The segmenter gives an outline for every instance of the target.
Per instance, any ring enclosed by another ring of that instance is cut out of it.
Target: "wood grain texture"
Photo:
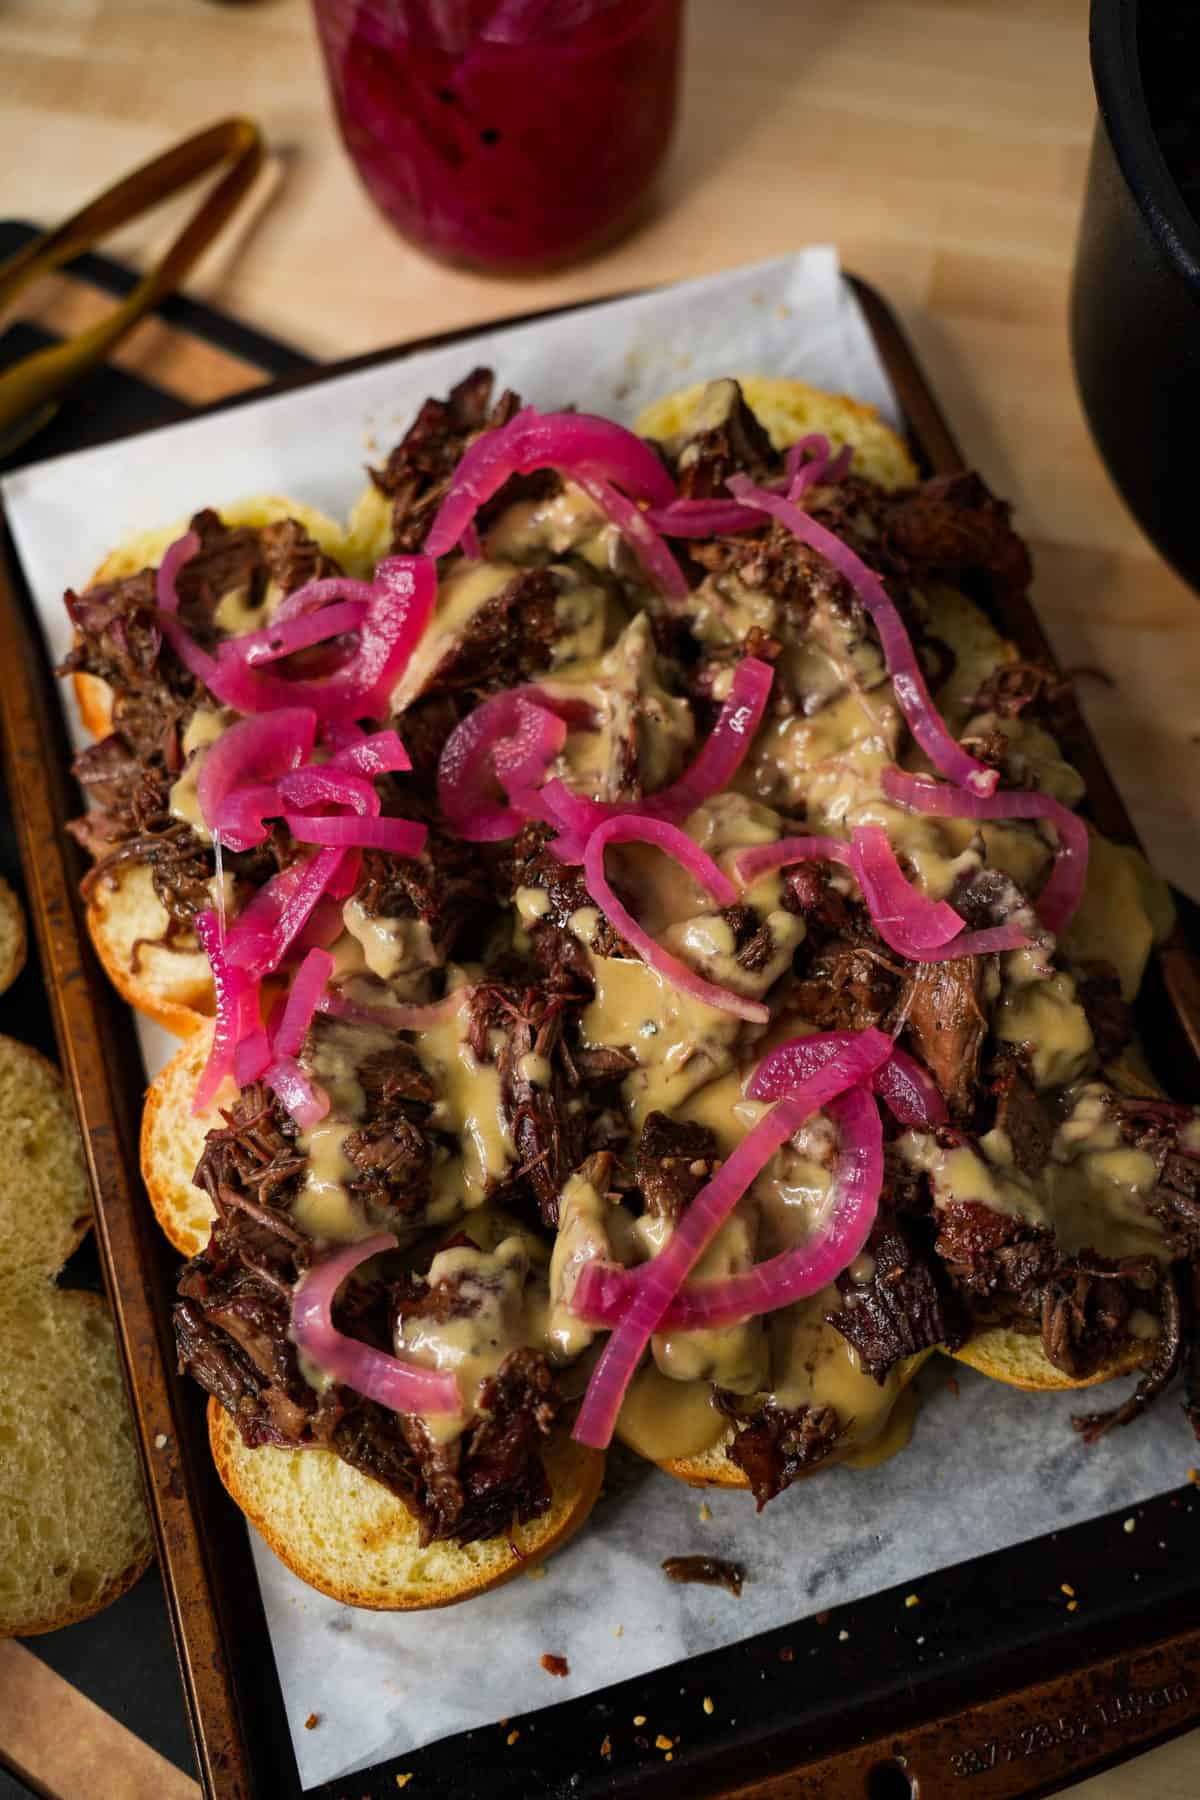
[[[17,1642],[0,1642],[0,1754],[26,1784],[56,1800],[95,1800],[102,1793],[120,1800],[201,1800],[198,1785]]]
[[[849,0],[835,9],[793,0],[691,0],[684,109],[675,152],[652,219],[638,234],[589,264],[535,281],[492,280],[438,268],[392,234],[370,207],[335,139],[306,0],[219,7],[194,0],[12,0],[0,13],[4,98],[0,108],[0,211],[54,221],[105,181],[218,115],[244,109],[262,121],[274,164],[244,222],[206,257],[191,290],[323,356],[340,356],[428,331],[712,270],[826,239],[897,306],[960,442],[993,486],[1012,499],[1038,556],[1037,606],[1063,664],[1078,671],[1082,705],[1151,854],[1171,880],[1200,898],[1200,604],[1150,550],[1108,483],[1083,424],[1066,352],[1066,294],[1092,118],[1084,0]],[[1089,1800],[1195,1792],[1200,1785],[1200,1733],[1080,1788]],[[161,246],[176,216],[163,214],[123,233],[113,249],[141,260]]]

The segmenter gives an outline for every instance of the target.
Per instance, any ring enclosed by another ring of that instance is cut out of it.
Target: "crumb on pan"
[[[550,1675],[561,1678],[567,1677],[570,1672],[568,1661],[566,1657],[553,1653],[544,1653],[540,1659],[541,1667]]]
[[[310,1731],[316,1728],[320,1721],[320,1715],[314,1711],[309,1714],[304,1723],[304,1728]]]

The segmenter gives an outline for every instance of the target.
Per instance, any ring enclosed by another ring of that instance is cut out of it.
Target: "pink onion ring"
[[[651,845],[665,852],[699,882],[721,906],[732,905],[737,891],[714,862],[689,837],[669,823],[639,814],[606,820],[591,833],[583,853],[584,882],[591,897],[621,937],[625,939],[652,968],[672,984],[704,1004],[752,1023],[766,1023],[770,1008],[703,979],[659,944],[641,927],[616,896],[604,873],[605,850],[612,843],[638,843]]]
[[[689,590],[686,577],[666,544],[639,507],[602,477],[577,470],[571,478],[610,523],[614,525],[633,548],[644,571],[654,585],[667,597],[678,601],[686,599]]]
[[[891,1042],[883,1033],[866,1031],[852,1051],[833,1059],[790,1097],[780,1101],[753,1128],[690,1203],[660,1254],[648,1264],[627,1312],[610,1337],[592,1375],[573,1434],[578,1441],[601,1448],[608,1444],[627,1386],[651,1337],[658,1329],[678,1289],[743,1194],[776,1151],[815,1112],[874,1072],[890,1054]]]
[[[406,858],[418,858],[424,848],[429,832],[424,824],[399,818],[315,817],[302,814],[284,813],[283,818],[287,829],[297,843],[375,850]]]
[[[452,1414],[461,1411],[461,1399],[455,1375],[408,1362],[345,1336],[334,1327],[331,1315],[339,1286],[367,1259],[394,1248],[396,1239],[386,1232],[324,1255],[303,1277],[295,1289],[292,1303],[291,1340],[334,1380],[396,1412],[410,1414]]]
[[[260,1029],[258,985],[242,970],[230,964],[221,941],[220,925],[215,909],[207,908],[195,915],[195,930],[209,961],[215,993],[215,1013],[212,1045],[193,1097],[192,1113],[201,1113],[212,1104],[223,1080],[234,1073],[235,1054],[241,1041]]]
[[[683,1285],[671,1302],[658,1329],[664,1331],[713,1329],[771,1312],[819,1292],[836,1280],[861,1252],[875,1223],[884,1171],[882,1130],[876,1105],[862,1087],[853,1087],[828,1102],[826,1112],[841,1127],[841,1146],[831,1182],[830,1215],[814,1242],[794,1247],[731,1277]],[[595,1261],[583,1265],[570,1303],[572,1312],[599,1325],[618,1326],[631,1303],[633,1288],[645,1278],[651,1262],[631,1270]]]
[[[772,665],[750,656],[741,658],[735,669],[729,695],[724,702],[715,725],[688,769],[673,783],[639,803],[639,811],[680,823],[708,798],[726,788],[746,757],[761,722],[774,678]]]
[[[815,1032],[786,1041],[762,1059],[747,1090],[753,1099],[772,1100],[785,1097],[837,1055],[849,1051],[861,1034],[853,1031]],[[888,1059],[871,1076],[871,1084],[901,1125],[928,1127],[945,1123],[948,1115],[943,1097],[926,1070],[910,1055],[893,1044]]]
[[[422,1031],[443,1023],[458,1012],[473,990],[465,985],[435,1002],[422,1005],[388,1005],[374,1006],[355,1002],[337,992],[324,993],[318,1003],[318,1010],[331,1016],[357,1023],[377,1025],[391,1030]]]
[[[493,762],[497,742],[512,735],[520,728],[522,702],[549,712],[571,723],[592,718],[591,709],[573,701],[560,701],[533,684],[527,684],[492,696],[473,708],[450,733],[439,760],[437,784],[439,806],[450,828],[469,842],[496,842],[516,835],[525,820],[520,812],[500,800]]]
[[[204,751],[196,785],[200,811],[209,830],[234,852],[244,851],[266,840],[267,832],[262,813],[248,812],[244,801],[228,818],[222,811],[231,793],[253,781],[262,785],[253,789],[256,796],[284,772],[296,769],[312,755],[317,721],[312,708],[288,707],[236,721]]]
[[[274,972],[328,888],[332,888],[347,852],[331,848],[319,850],[311,859],[297,861],[268,880],[238,916],[227,936],[224,953],[228,962],[255,980]]]
[[[272,1050],[276,1056],[298,1057],[327,983],[335,967],[335,960],[325,949],[313,948],[307,954],[292,982],[280,1020],[272,1035]]]
[[[1082,901],[1086,881],[1089,851],[1088,829],[1081,818],[1052,797],[1037,790],[1007,790],[986,796],[964,794],[890,766],[883,771],[882,785],[885,795],[897,803],[926,815],[987,821],[999,819],[1045,820],[1054,825],[1059,841],[1054,867],[1036,903],[1037,914],[1046,929],[1060,936]]]
[[[335,746],[334,753],[329,759],[329,767],[349,770],[369,777],[411,770],[411,759],[395,730],[387,728],[367,735],[355,722],[344,721],[326,726],[326,741]]]
[[[368,609],[362,601],[346,600],[281,621],[277,617],[267,626],[252,632],[237,634],[240,659],[249,667],[258,667],[281,659],[336,637],[359,630]]]
[[[256,713],[282,706],[311,705],[322,720],[385,716],[398,677],[432,614],[436,585],[433,564],[425,557],[389,557],[378,564],[358,633],[358,645],[331,675],[292,679],[249,665],[246,652],[257,634],[223,640],[214,657],[200,648],[178,620],[178,568],[200,549],[197,534],[189,532],[167,550],[155,583],[163,632],[184,664],[219,699],[241,713]],[[282,629],[306,612],[298,589],[293,609],[284,602],[276,615]],[[365,584],[329,577],[358,594]]]
[[[919,961],[925,952],[943,946],[963,931],[964,921],[947,902],[935,902],[918,892],[904,875],[885,831],[879,825],[855,826],[852,835],[855,871],[874,924],[884,941],[902,954]]]
[[[898,704],[915,738],[936,768],[949,779],[977,794],[990,795],[997,785],[997,773],[963,750],[934,706],[911,641],[896,608],[879,579],[845,543],[790,500],[757,487],[745,476],[733,475],[727,485],[740,500],[756,505],[788,526],[795,536],[822,555],[845,579],[875,623]]]
[[[325,1090],[292,1055],[279,1055],[262,1074],[262,1079],[275,1095],[301,1130],[308,1131],[329,1114],[331,1102]]]
[[[633,499],[664,507],[675,498],[674,486],[665,468],[647,443],[615,422],[585,413],[540,414],[526,406],[503,427],[481,434],[467,447],[425,542],[426,555],[437,559],[453,549],[481,506],[494,496],[513,474],[528,474],[545,467],[556,469],[564,478],[577,479],[580,474],[597,476],[618,486]]]
[[[648,509],[644,516],[650,526],[665,537],[686,538],[708,538],[762,527],[763,519],[760,511],[729,499],[692,499],[680,498],[665,507]]]
[[[941,930],[939,911],[930,900],[908,887],[909,900],[897,895],[897,904],[883,898],[891,889],[890,879],[883,889],[862,866],[862,848],[829,836],[793,837],[742,851],[734,860],[734,869],[742,886],[749,886],[765,873],[806,860],[832,860],[848,868],[862,888],[872,920],[885,942],[912,961],[935,962],[1026,947],[1029,940],[1020,926],[1014,923],[973,931],[962,930],[938,946],[928,940]],[[926,941],[920,946],[899,928],[910,911],[918,923],[918,934]],[[932,909],[933,924],[929,923],[927,909]],[[857,828],[875,832],[879,827]]]

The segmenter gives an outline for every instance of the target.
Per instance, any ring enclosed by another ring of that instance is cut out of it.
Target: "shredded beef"
[[[776,470],[779,461],[766,432],[747,403],[738,382],[727,378],[709,382],[701,399],[696,420],[682,445],[673,448],[679,494],[686,498],[708,498],[723,493],[729,476],[745,472],[758,481]]]
[[[225,1126],[209,1131],[194,1177],[195,1184],[205,1190],[216,1206],[220,1191],[243,1189],[265,1205],[285,1205],[294,1197],[302,1180],[307,1160],[296,1144],[296,1127],[279,1100],[259,1083],[242,1090],[234,1107],[224,1114]]]
[[[494,376],[487,368],[476,368],[452,389],[446,399],[427,398],[401,442],[391,451],[383,468],[369,470],[373,483],[392,503],[392,552],[408,554],[419,552],[467,444],[480,432],[507,424],[521,404],[516,394],[506,390],[493,402]],[[519,484],[511,481],[480,515],[485,519],[521,492],[531,491],[529,481]]]
[[[931,1252],[932,1234],[926,1222],[900,1219],[886,1203],[864,1250],[872,1269],[866,1281],[855,1280],[852,1266],[837,1281],[844,1301],[840,1310],[826,1314],[827,1321],[854,1347],[864,1368],[880,1384],[899,1360],[940,1344],[953,1350],[964,1340],[968,1330],[963,1308]]]
[[[1108,1103],[1126,1142],[1149,1153],[1154,1159],[1157,1178],[1144,1203],[1165,1230],[1173,1253],[1184,1260],[1200,1257],[1200,1154],[1181,1147],[1180,1132],[1197,1117],[1192,1108],[1167,1101],[1134,1099],[1112,1091]]]
[[[555,572],[547,568],[533,568],[517,572],[499,592],[489,598],[473,613],[452,646],[432,672],[421,694],[466,692],[485,696],[526,682],[550,666],[560,631],[556,608],[561,584]]]
[[[887,531],[890,548],[921,566],[926,573],[939,573],[981,588],[986,595],[1000,600],[1024,593],[1032,573],[1027,547],[1010,525],[1011,507],[992,496],[978,474],[968,473],[934,479],[898,497],[888,511]]]
[[[952,1202],[939,1210],[936,1250],[953,1282],[960,1288],[980,1318],[1039,1333],[1047,1360],[1076,1380],[1105,1365],[1128,1341],[1130,1316],[1136,1308],[1155,1313],[1167,1302],[1166,1286],[1155,1263],[1142,1259],[1113,1260],[1084,1249],[1077,1256],[1063,1253],[1050,1229],[993,1211],[976,1201]]]
[[[906,968],[881,948],[864,908],[858,902],[844,899],[832,886],[821,864],[812,864],[806,876],[804,869],[790,871],[783,904],[805,918],[808,933],[795,958],[796,980],[785,996],[788,1008],[820,1030],[860,1030],[876,1026],[896,1009]]]
[[[1130,1317],[1136,1306],[1166,1302],[1170,1281],[1160,1282],[1158,1267],[1149,1261],[1115,1263],[1101,1257],[1066,1258],[1042,1293],[1041,1332],[1043,1349],[1050,1363],[1075,1379],[1103,1365],[1110,1354],[1128,1338]]]
[[[436,1097],[434,1085],[411,1046],[401,1041],[367,1059],[357,1072],[366,1096],[365,1123],[346,1137],[343,1149],[357,1173],[349,1185],[351,1193],[371,1210],[410,1213],[425,1205],[429,1200],[433,1147],[426,1126]]]
[[[745,1581],[745,1570],[741,1565],[725,1559],[693,1554],[672,1556],[663,1560],[662,1567],[669,1579],[679,1584],[698,1584],[725,1588],[734,1598],[739,1598]]]
[[[973,1110],[978,1090],[980,1062],[988,1026],[983,997],[987,958],[978,956],[916,965],[911,977],[902,1009],[904,1042],[926,1067],[941,1092],[953,1119],[968,1120]]]
[[[1053,1123],[1033,1088],[1026,1078],[1020,1057],[1010,1052],[1002,1052],[994,1058],[988,1072],[988,1092],[995,1098],[994,1128],[1003,1131],[1011,1144],[1013,1161],[1026,1174],[1036,1178],[1048,1160],[1053,1136]]]
[[[519,888],[540,888],[548,902],[547,909],[529,925],[530,952],[545,985],[556,991],[590,994],[593,986],[591,955],[609,957],[630,953],[602,915],[598,916],[596,933],[586,948],[570,929],[570,921],[577,912],[597,910],[578,866],[562,864],[549,847],[551,834],[548,828],[538,823],[524,827],[500,861],[498,873],[502,893],[513,898]]]
[[[635,1179],[641,1191],[645,1211],[653,1217],[675,1221],[711,1176],[717,1161],[717,1145],[714,1133],[702,1124],[678,1122],[658,1110],[647,1114],[636,1152]]]
[[[742,1403],[738,1397],[715,1389],[716,1402],[735,1422],[735,1435],[727,1447],[727,1455],[747,1477],[759,1511],[803,1473],[828,1460],[847,1430],[832,1407],[826,1405],[785,1408],[769,1400],[744,1423],[737,1409]]]
[[[1057,670],[1047,664],[1026,660],[1000,663],[985,680],[971,703],[973,713],[992,714],[1005,719],[1017,718],[1026,711],[1043,721],[1058,736],[1065,724],[1069,732],[1076,722],[1075,705],[1069,685]]]
[[[432,829],[424,853],[419,857],[403,857],[371,850],[365,850],[355,898],[369,918],[416,919],[428,927],[434,961],[439,964],[457,952],[465,936],[474,943],[479,937],[481,924],[490,916],[494,905],[494,887],[477,846]]]
[[[1139,1380],[1133,1393],[1120,1405],[1112,1409],[1088,1415],[1076,1415],[1071,1423],[1088,1444],[1092,1444],[1114,1427],[1130,1423],[1144,1412],[1171,1381],[1179,1365],[1183,1347],[1181,1301],[1175,1275],[1169,1272],[1161,1284],[1161,1333],[1152,1360]],[[1189,1418],[1195,1430],[1196,1421],[1189,1411]]]
[[[481,1417],[458,1439],[438,1444],[418,1417],[401,1415],[397,1423],[420,1469],[421,1542],[450,1538],[463,1544],[508,1531],[514,1519],[524,1524],[546,1513],[553,1497],[539,1449],[554,1427],[561,1403],[552,1372],[542,1352],[523,1347],[507,1353],[497,1372],[480,1388]]]
[[[549,1228],[557,1225],[559,1192],[567,1176],[586,1154],[587,1111],[570,1073],[563,1046],[563,1028],[570,999],[585,996],[553,992],[530,983],[491,981],[475,986],[469,1002],[467,1040],[479,1061],[495,1061],[499,1071],[502,1104],[518,1159],[512,1182],[529,1184],[544,1222]],[[548,1066],[549,1080],[530,1067],[529,1058]],[[496,1030],[503,1038],[498,1052],[493,1050],[489,1037]]]
[[[1076,976],[1076,993],[1090,1025],[1097,1054],[1102,1063],[1112,1059],[1133,1037],[1133,1016],[1131,1007],[1122,999],[1119,974],[1111,964],[1103,961],[1091,961],[1082,965]]]

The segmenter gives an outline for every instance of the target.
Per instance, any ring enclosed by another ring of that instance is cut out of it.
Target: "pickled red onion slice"
[[[1049,795],[1036,790],[1006,790],[988,795],[964,794],[927,779],[919,778],[891,765],[882,772],[882,788],[889,799],[925,815],[988,821],[998,819],[1045,820],[1054,826],[1059,840],[1054,867],[1034,907],[1045,928],[1058,935],[1064,931],[1082,900],[1087,874],[1089,846],[1087,827],[1077,814]]]
[[[633,499],[665,508],[675,497],[674,486],[667,471],[646,442],[613,421],[585,413],[538,414],[534,407],[525,407],[500,429],[481,434],[465,451],[423,547],[430,558],[439,558],[454,548],[482,505],[494,496],[511,476],[550,467],[569,480],[590,475],[612,483]]]
[[[456,1013],[472,991],[468,985],[455,990],[438,1001],[421,1005],[388,1004],[377,1006],[358,1003],[339,993],[325,993],[318,1002],[318,1010],[331,1016],[359,1023],[379,1025],[392,1030],[422,1031],[445,1021]]]
[[[747,1089],[751,1097],[767,1101],[785,1097],[838,1054],[849,1049],[861,1034],[851,1031],[829,1031],[795,1037],[762,1058]],[[946,1122],[947,1112],[943,1097],[926,1070],[910,1054],[892,1044],[888,1059],[871,1076],[871,1084],[901,1125],[929,1127]]]
[[[765,1023],[769,1018],[769,1007],[705,980],[655,941],[633,917],[617,897],[604,873],[605,850],[612,843],[642,843],[661,849],[700,883],[721,906],[732,905],[737,891],[709,856],[677,827],[644,815],[630,815],[607,820],[591,832],[583,851],[584,882],[592,898],[618,934],[634,948],[645,962],[672,984],[704,1004],[750,1022]]]
[[[702,802],[726,788],[748,752],[759,727],[774,678],[772,666],[758,658],[742,657],[734,671],[731,688],[714,726],[688,769],[673,783],[638,804],[643,813],[677,822],[687,818]]]
[[[883,1032],[861,1032],[855,1045],[834,1058],[788,1098],[780,1100],[746,1135],[715,1175],[697,1193],[662,1250],[647,1266],[623,1318],[611,1335],[594,1370],[573,1434],[581,1442],[601,1448],[608,1444],[625,1391],[641,1357],[688,1274],[741,1197],[775,1152],[810,1116],[841,1093],[868,1078],[890,1053],[891,1043]]]
[[[313,1018],[335,964],[332,956],[325,949],[313,948],[306,955],[292,982],[280,1020],[272,1035],[272,1049],[276,1056],[298,1057]]]
[[[369,777],[412,770],[411,760],[395,729],[386,729],[368,734],[352,721],[330,722],[324,734],[327,742],[336,746],[327,766],[350,770]]]
[[[269,625],[253,632],[239,634],[237,641],[239,657],[248,667],[255,668],[281,659],[324,642],[328,639],[357,631],[361,626],[368,607],[360,600],[343,600],[283,621],[277,618]]]
[[[854,827],[852,839],[856,873],[875,926],[885,942],[905,955],[920,961],[924,951],[939,948],[963,930],[964,921],[946,902],[935,902],[919,893],[905,877],[885,831],[878,825]]]
[[[241,912],[227,934],[224,956],[230,965],[256,980],[274,972],[326,891],[332,888],[347,853],[339,849],[326,847],[307,860],[299,860],[270,879]]]
[[[675,600],[685,600],[689,591],[686,577],[663,539],[639,506],[601,477],[578,470],[571,476],[574,482],[632,546],[645,573],[662,593]]]
[[[192,1099],[192,1112],[197,1115],[211,1105],[225,1077],[234,1074],[235,1055],[241,1041],[260,1029],[258,985],[245,970],[231,965],[221,941],[220,925],[215,909],[207,908],[195,915],[195,930],[209,961],[215,993],[215,1013],[212,1045]]]
[[[962,750],[934,706],[911,641],[898,612],[880,580],[845,543],[789,499],[755,486],[746,476],[734,475],[728,481],[729,490],[746,503],[756,505],[789,527],[792,533],[824,557],[845,579],[875,623],[898,704],[915,738],[937,769],[956,784],[980,795],[990,795],[997,785],[997,773]]]
[[[411,1363],[345,1336],[333,1325],[332,1312],[339,1287],[366,1259],[395,1248],[395,1238],[386,1232],[325,1255],[300,1279],[292,1299],[291,1340],[329,1377],[397,1413],[448,1414],[460,1411],[461,1400],[455,1375]]]
[[[656,531],[666,537],[687,538],[704,538],[730,534],[749,529],[759,529],[764,522],[758,510],[731,499],[693,499],[681,498],[673,500],[668,506],[648,509],[644,515],[646,522]]]
[[[432,613],[436,585],[434,567],[427,557],[390,557],[381,561],[370,584],[339,577],[322,578],[320,599],[345,591],[353,596],[350,604],[363,606],[355,647],[331,674],[305,678],[284,676],[254,665],[250,659],[279,638],[297,646],[323,640],[332,628],[315,637],[316,626],[324,616],[344,631],[348,616],[340,605],[309,615],[315,583],[289,597],[297,603],[290,609],[285,599],[268,631],[222,641],[215,656],[203,650],[178,620],[178,570],[199,548],[199,537],[191,531],[167,549],[157,574],[156,589],[163,632],[184,664],[220,700],[245,715],[284,706],[311,705],[323,721],[385,716],[396,682]],[[365,587],[370,598],[359,599]]]
[[[943,930],[944,918],[937,905],[908,886],[897,864],[893,874],[890,869],[882,885],[877,877],[879,864],[871,864],[872,855],[883,862],[883,854],[869,844],[865,853],[855,832],[856,844],[822,836],[793,837],[743,851],[733,860],[738,879],[747,887],[765,873],[806,860],[833,860],[848,868],[859,883],[875,926],[886,943],[911,960],[933,962],[1027,947],[1029,939],[1016,922],[978,930],[961,929],[938,945],[931,941]],[[903,881],[906,893],[893,892],[893,881]],[[908,919],[914,922],[916,939],[904,929]],[[962,927],[962,919],[947,906],[946,910]],[[882,831],[877,826],[857,830]],[[894,861],[889,844],[886,855]]]
[[[882,1130],[876,1103],[862,1087],[852,1087],[828,1102],[825,1110],[840,1128],[841,1143],[831,1182],[828,1216],[813,1242],[796,1246],[731,1277],[681,1286],[663,1317],[659,1330],[691,1330],[716,1328],[773,1311],[811,1296],[832,1283],[863,1250],[876,1219],[884,1171]],[[645,1279],[652,1262],[631,1270],[593,1261],[581,1268],[570,1306],[579,1316],[602,1325],[617,1326],[631,1304],[633,1286]]]
[[[494,753],[500,741],[513,736],[522,726],[522,703],[570,722],[591,719],[591,710],[577,702],[560,701],[535,685],[527,684],[492,696],[473,708],[450,733],[439,760],[437,783],[439,806],[451,829],[469,842],[496,842],[516,835],[525,820],[522,812],[501,798],[494,765]]]
[[[308,1131],[329,1113],[331,1103],[327,1093],[292,1055],[280,1055],[273,1060],[260,1077],[276,1096],[301,1130]]]
[[[877,1071],[873,1079],[875,1089],[899,1124],[907,1128],[929,1128],[947,1122],[948,1114],[943,1096],[926,1069],[906,1051],[894,1046],[888,1061]]]
[[[231,794],[253,782],[255,798],[272,791],[266,784],[289,770],[295,770],[312,755],[318,718],[312,708],[288,707],[236,721],[205,751],[195,786],[201,812],[208,829],[233,851],[244,851],[265,840],[267,832],[263,813],[270,814],[269,806],[256,812],[239,794],[239,804],[227,814],[222,810]]]
[[[406,858],[416,858],[422,853],[428,835],[425,824],[399,818],[313,817],[301,814],[284,813],[284,822],[292,837],[299,843],[379,851]]]

